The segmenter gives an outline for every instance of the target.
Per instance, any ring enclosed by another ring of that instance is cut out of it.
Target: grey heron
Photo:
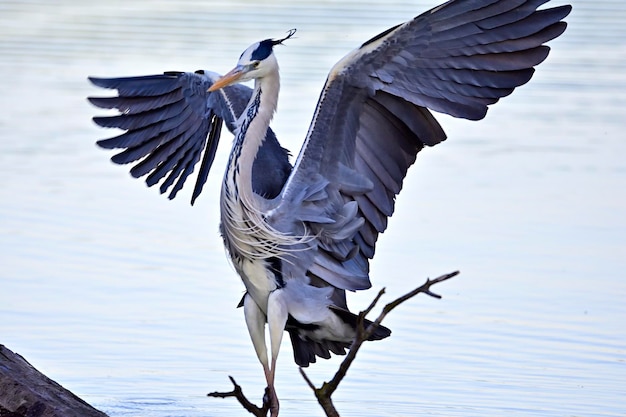
[[[235,269],[247,289],[240,303],[256,354],[263,367],[273,404],[272,416],[278,413],[278,402],[273,388],[277,358],[284,331],[289,334],[296,364],[304,366],[333,354],[344,354],[354,338],[357,318],[347,307],[346,292],[370,288],[369,262],[374,256],[378,235],[385,231],[404,178],[420,150],[446,140],[445,132],[429,110],[471,120],[482,119],[491,105],[531,79],[535,67],[549,55],[547,42],[563,34],[571,5],[537,9],[549,0],[451,0],[368,40],[337,63],[329,73],[303,145],[293,167],[269,125],[276,108],[280,83],[275,48],[294,35],[254,43],[242,53],[235,68],[224,76],[208,71],[168,72],[158,75],[117,78],[89,78],[96,86],[117,90],[117,96],[89,98],[99,108],[118,109],[120,114],[93,118],[99,126],[126,130],[122,135],[98,141],[100,147],[125,149],[111,158],[117,165],[137,162],[130,171],[135,178],[145,176],[148,187],[161,182],[160,191],[174,198],[199,161],[200,166],[190,203],[200,195],[216,153],[223,123],[235,136],[223,180],[220,203],[221,219],[220,231]],[[372,336],[372,341],[390,336],[390,329],[380,326]],[[254,79],[253,89],[238,83]],[[267,325],[269,337],[269,357],[265,338]]]

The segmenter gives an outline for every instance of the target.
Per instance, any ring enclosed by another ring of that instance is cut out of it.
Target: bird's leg
[[[278,416],[279,402],[274,387],[274,383],[277,359],[288,315],[286,303],[283,298],[284,294],[280,288],[271,292],[268,300],[267,317],[270,338],[271,354],[272,359],[269,373],[265,373],[270,393],[270,407],[271,417]]]
[[[279,403],[274,387],[274,374],[275,358],[272,359],[272,366],[270,369],[265,340],[265,323],[269,319],[248,293],[244,298],[244,314],[247,327],[258,358],[263,368],[265,377],[267,384],[267,391],[270,407],[271,417],[275,417],[278,415]],[[271,324],[270,327],[270,336],[271,334]]]
[[[266,315],[248,293],[244,298],[244,314],[246,323],[255,351],[264,371],[265,376],[269,388],[270,375],[271,373],[268,360],[266,343],[265,342],[265,331]],[[273,391],[273,386],[271,390]]]

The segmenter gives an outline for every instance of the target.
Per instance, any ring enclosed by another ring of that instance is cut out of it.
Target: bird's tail
[[[316,363],[316,357],[327,359],[331,358],[331,353],[338,355],[345,355],[352,343],[351,341],[340,341],[325,339],[319,340],[315,340],[307,336],[307,330],[298,326],[287,326],[292,344],[294,355],[294,359],[298,366],[307,367],[311,363]],[[351,327],[356,332],[358,321],[358,316],[347,310],[331,306],[331,311],[337,315],[343,322]],[[384,326],[379,325],[371,336],[366,340],[380,340],[386,338],[391,334],[391,330]],[[364,327],[367,328],[374,323],[364,318]]]

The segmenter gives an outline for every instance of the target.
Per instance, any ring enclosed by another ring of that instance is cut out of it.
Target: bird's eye
[[[253,68],[258,68],[259,64],[260,66],[260,61],[256,61],[252,63]]]

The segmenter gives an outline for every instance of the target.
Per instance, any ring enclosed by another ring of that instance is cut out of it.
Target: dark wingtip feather
[[[140,158],[138,157],[130,156],[128,150],[116,154],[111,157],[111,161],[116,164],[121,165],[127,164],[133,162],[138,159]],[[134,174],[131,169],[131,174],[134,178],[138,178],[138,176]]]
[[[98,126],[111,128],[118,127],[116,124],[118,123],[120,119],[119,116],[94,116],[92,119]]]
[[[106,78],[92,77],[94,76],[88,76],[88,79],[93,85],[104,88],[109,88],[108,85],[107,80],[110,80]]]
[[[558,37],[562,34],[564,33],[568,26],[567,22],[561,21],[560,21],[551,26],[551,27],[553,31],[550,38],[546,40],[546,42],[554,39]]]
[[[114,149],[118,148],[117,142],[119,137],[112,137],[114,138],[103,139],[96,141],[96,145],[104,149]]]
[[[114,108],[114,107],[111,103],[111,102],[110,98],[98,97],[87,97],[87,100],[93,105],[99,108],[110,109]]]
[[[556,7],[551,10],[553,10],[557,11],[557,16],[561,16],[557,20],[561,20],[568,16],[571,12],[573,8],[572,5],[567,4],[569,5],[564,5]]]
[[[192,193],[191,204],[193,207],[195,201],[202,191],[215,157],[224,120],[214,115],[210,117],[210,127],[206,145],[199,172],[197,176],[195,185]]]

